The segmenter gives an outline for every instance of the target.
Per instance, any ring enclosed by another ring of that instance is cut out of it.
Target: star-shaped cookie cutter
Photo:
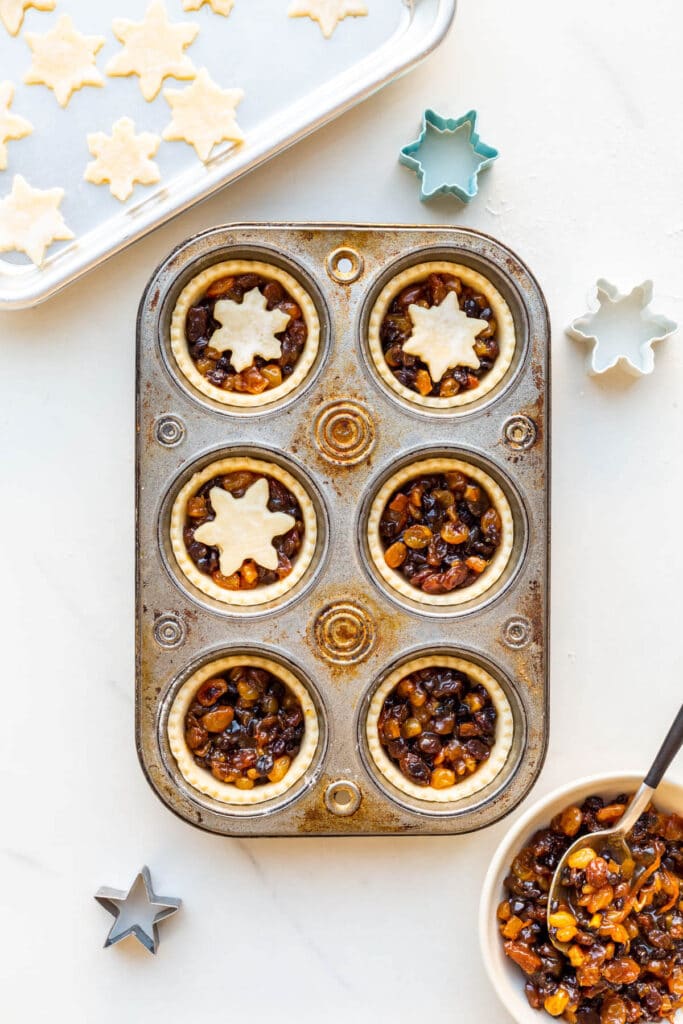
[[[104,944],[105,949],[132,934],[151,954],[156,954],[159,943],[158,924],[178,911],[181,906],[181,899],[159,896],[153,891],[150,870],[144,865],[135,878],[127,892],[107,887],[101,887],[93,897],[115,918]],[[148,907],[140,908],[138,893],[141,883],[144,888],[144,895]],[[148,917],[144,922],[139,919],[144,913]],[[126,906],[131,900],[131,908]],[[137,902],[138,906],[132,906]]]
[[[574,339],[591,346],[587,357],[587,372],[592,375],[600,375],[618,366],[637,377],[651,374],[654,368],[653,344],[664,340],[677,330],[678,323],[648,309],[653,293],[653,281],[647,280],[623,294],[608,280],[601,278],[596,283],[598,308],[573,321],[567,329],[567,334]]]
[[[417,139],[403,147],[400,152],[399,161],[414,171],[421,180],[420,198],[424,201],[439,195],[453,195],[466,204],[478,194],[478,174],[500,156],[498,150],[482,142],[476,130],[477,111],[473,109],[457,119],[443,117],[430,109],[423,113],[422,129]]]

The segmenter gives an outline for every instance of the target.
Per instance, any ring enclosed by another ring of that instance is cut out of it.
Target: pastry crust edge
[[[512,362],[516,347],[516,333],[512,314],[506,301],[488,278],[467,266],[449,261],[432,261],[411,266],[391,279],[381,291],[372,309],[368,325],[368,347],[375,368],[383,382],[393,391],[411,403],[429,409],[447,409],[465,406],[483,397],[495,388],[505,376]],[[424,279],[431,273],[453,273],[467,285],[485,294],[488,298],[497,323],[497,339],[499,346],[499,354],[493,367],[477,387],[447,398],[436,396],[423,396],[401,384],[392,373],[386,361],[380,339],[380,328],[391,302],[405,286]]]
[[[397,789],[408,796],[433,803],[449,803],[469,797],[489,785],[502,771],[511,751],[514,732],[514,724],[512,712],[508,699],[499,683],[485,670],[474,663],[462,658],[438,654],[413,659],[392,672],[380,685],[373,695],[366,719],[366,736],[370,755],[379,772]],[[468,677],[485,686],[497,711],[496,734],[495,742],[488,760],[471,775],[445,789],[436,789],[430,786],[423,787],[409,781],[387,755],[379,739],[378,720],[386,697],[402,679],[413,672],[433,666],[448,667],[466,673]]]
[[[514,520],[508,500],[501,487],[485,472],[477,466],[462,459],[444,457],[421,460],[409,464],[390,476],[373,499],[368,517],[367,533],[368,549],[376,570],[387,584],[400,594],[422,604],[436,606],[456,606],[470,601],[481,596],[500,578],[510,559],[514,542]],[[391,493],[410,480],[425,474],[449,472],[453,470],[460,471],[476,481],[484,488],[501,519],[502,532],[500,544],[488,566],[474,582],[468,586],[445,594],[428,594],[409,583],[403,575],[386,564],[379,529],[380,521]]]
[[[312,763],[317,749],[320,731],[316,710],[307,687],[289,670],[274,660],[260,656],[234,655],[212,660],[194,672],[182,685],[175,696],[168,716],[167,731],[170,748],[179,770],[186,782],[196,790],[222,803],[238,806],[255,805],[283,795],[303,776]],[[247,790],[238,789],[234,784],[222,782],[214,778],[209,771],[197,765],[185,741],[184,721],[188,709],[199,687],[212,676],[242,665],[266,669],[287,685],[300,701],[304,715],[305,727],[303,742],[283,779]]]
[[[276,463],[248,457],[233,456],[211,462],[201,470],[193,474],[181,489],[173,502],[170,519],[169,532],[172,550],[177,564],[183,576],[204,594],[228,605],[239,606],[254,606],[264,604],[281,597],[292,589],[303,578],[311,563],[315,552],[317,540],[317,519],[314,505],[307,491],[297,479]],[[188,554],[183,535],[187,503],[200,487],[215,476],[243,470],[258,473],[279,480],[297,499],[302,511],[304,526],[303,542],[291,572],[287,577],[274,583],[248,590],[230,591],[217,585],[210,577],[198,570]]]
[[[176,302],[171,319],[170,332],[170,346],[177,367],[184,378],[199,392],[223,405],[239,409],[267,406],[289,394],[306,379],[316,359],[320,342],[320,323],[316,307],[309,294],[292,275],[273,264],[250,260],[228,260],[213,265],[191,279],[181,292]],[[189,309],[203,294],[213,282],[223,277],[243,273],[256,273],[280,283],[301,308],[308,332],[306,343],[291,375],[279,386],[255,395],[227,391],[211,383],[197,369],[189,353],[185,330],[186,317]]]

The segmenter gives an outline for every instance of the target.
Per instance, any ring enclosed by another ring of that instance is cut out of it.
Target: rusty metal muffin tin
[[[474,231],[454,228],[310,224],[302,225],[232,225],[208,231],[180,245],[155,272],[140,303],[137,338],[137,748],[145,775],[160,799],[181,818],[208,831],[233,836],[457,834],[490,825],[514,808],[530,789],[543,764],[548,734],[549,328],[545,301],[537,282],[516,255],[496,240]],[[221,654],[250,653],[271,657],[297,673],[310,689],[321,724],[318,749],[309,772],[282,798],[249,807],[230,807],[194,790],[179,773],[165,733],[170,706],[181,685],[196,668]],[[167,536],[172,499],[193,472],[216,457],[249,454],[279,462],[306,484],[318,512],[320,540],[312,568],[296,590],[270,605],[232,610],[195,590],[176,567]],[[249,412],[231,410],[198,393],[178,372],[169,347],[169,324],[175,301],[187,281],[213,263],[232,258],[257,259],[283,267],[302,283],[316,303],[321,323],[320,357],[302,387],[282,401]],[[364,517],[376,490],[398,467],[426,456],[452,454],[482,466],[505,490],[515,519],[515,546],[506,573],[480,600],[452,608],[422,606],[392,593],[371,566],[365,542]],[[373,370],[366,348],[366,325],[375,297],[392,276],[413,263],[447,259],[482,272],[505,297],[515,320],[517,343],[513,364],[500,384],[480,401],[444,412],[410,406],[387,388]],[[463,800],[431,805],[400,793],[374,768],[365,739],[365,715],[374,689],[394,668],[420,654],[437,652],[462,656],[484,666],[501,684],[510,702],[515,726],[512,749],[504,768],[491,785]]]

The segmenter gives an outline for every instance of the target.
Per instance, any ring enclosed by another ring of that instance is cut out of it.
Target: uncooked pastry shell
[[[223,603],[241,606],[260,605],[281,597],[290,590],[301,580],[309,566],[315,553],[317,533],[317,518],[312,500],[298,480],[276,463],[245,457],[230,457],[210,463],[191,477],[177,495],[172,507],[170,523],[170,537],[172,549],[179,567],[185,577],[203,593]],[[304,525],[304,535],[302,544],[291,572],[287,577],[272,584],[258,586],[254,589],[231,591],[219,586],[207,575],[199,571],[187,552],[183,536],[188,501],[202,485],[217,476],[239,471],[247,471],[261,474],[279,481],[295,496],[301,507]]]
[[[230,260],[213,265],[192,279],[181,292],[172,315],[170,331],[171,348],[177,365],[184,377],[201,393],[224,405],[240,408],[249,408],[267,405],[279,400],[303,383],[315,362],[320,342],[320,322],[315,305],[309,294],[290,274],[272,264],[248,260]],[[247,273],[255,273],[281,284],[301,309],[308,330],[307,340],[291,375],[283,380],[282,384],[256,395],[227,391],[211,383],[197,369],[190,355],[185,332],[186,316],[191,306],[202,297],[211,284],[223,277]]]
[[[512,712],[507,698],[499,683],[481,667],[467,660],[450,656],[433,655],[412,660],[394,671],[382,682],[373,695],[366,719],[366,734],[369,751],[376,766],[383,776],[396,788],[407,795],[425,801],[443,803],[464,799],[485,788],[499,775],[507,760],[512,746],[514,728]],[[387,755],[379,739],[378,721],[385,699],[398,683],[410,674],[434,666],[452,668],[465,673],[468,677],[486,688],[497,711],[496,734],[495,742],[488,759],[471,775],[445,789],[420,786],[408,780]]]
[[[385,581],[397,592],[422,604],[438,606],[456,606],[479,597],[499,579],[508,563],[512,551],[514,539],[514,522],[509,503],[501,487],[486,473],[476,465],[456,458],[443,457],[421,460],[408,464],[388,479],[377,494],[370,507],[367,530],[368,548],[376,569]],[[501,520],[501,542],[488,566],[475,581],[468,586],[443,594],[428,594],[413,585],[398,571],[389,567],[385,561],[379,528],[381,517],[393,492],[415,477],[458,470],[474,480],[485,489]]]
[[[380,293],[371,312],[368,327],[368,347],[374,365],[382,380],[398,395],[414,404],[428,408],[439,409],[453,408],[469,404],[480,399],[498,385],[507,372],[513,359],[516,345],[516,334],[512,314],[506,301],[500,293],[486,277],[467,266],[450,262],[436,261],[414,265],[401,272],[390,280]],[[422,281],[432,273],[447,273],[459,277],[463,283],[487,297],[497,324],[496,340],[499,346],[499,354],[492,369],[483,377],[478,386],[447,398],[435,396],[423,396],[400,383],[392,373],[386,361],[380,338],[380,329],[385,316],[393,300],[405,287],[418,281]]]
[[[224,657],[210,662],[193,673],[181,687],[175,697],[169,713],[167,730],[170,747],[181,774],[194,789],[222,803],[237,805],[258,804],[283,795],[301,778],[311,765],[318,746],[319,728],[316,710],[308,690],[292,672],[272,659],[243,655]],[[219,781],[207,770],[197,765],[185,741],[185,716],[200,686],[208,679],[236,667],[245,665],[267,670],[287,685],[299,700],[304,714],[305,728],[302,744],[283,779],[273,783],[269,782],[249,790],[241,790],[233,784]]]

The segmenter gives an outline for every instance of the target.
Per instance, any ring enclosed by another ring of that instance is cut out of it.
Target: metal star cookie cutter
[[[181,906],[181,899],[159,896],[153,891],[150,870],[144,865],[127,891],[102,886],[93,897],[115,918],[104,944],[105,949],[132,934],[151,954],[156,954],[159,943],[158,924],[175,913]],[[143,886],[145,906],[141,906],[140,890]]]
[[[464,203],[468,203],[478,194],[478,174],[500,156],[498,150],[482,142],[476,130],[477,111],[472,109],[457,119],[443,117],[430,109],[423,113],[422,129],[418,138],[400,149],[399,162],[412,169],[421,180],[420,198],[424,201],[439,195],[454,195]]]
[[[632,288],[630,292],[621,294],[615,285],[601,277],[597,282],[598,309],[573,321],[566,333],[576,340],[590,345],[587,361],[587,372],[592,375],[600,375],[618,366],[637,377],[651,374],[654,368],[653,344],[664,340],[677,330],[677,323],[648,309],[653,293],[653,283],[650,279]]]

